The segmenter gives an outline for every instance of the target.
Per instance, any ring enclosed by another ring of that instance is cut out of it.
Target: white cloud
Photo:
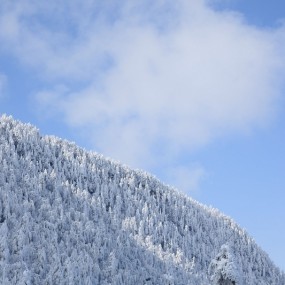
[[[51,85],[50,89],[37,95],[38,100],[42,105],[52,107],[63,114],[63,118],[70,126],[84,128],[88,131],[96,149],[105,154],[137,167],[151,168],[157,165],[171,165],[184,152],[188,152],[221,136],[231,133],[249,131],[270,119],[282,87],[281,79],[284,75],[283,30],[263,30],[247,25],[240,14],[229,12],[219,12],[211,10],[203,1],[144,1],[122,1],[119,6],[108,1],[101,5],[98,1],[50,1],[47,6],[37,1],[27,0],[13,6],[5,5],[5,12],[0,17],[0,37],[5,43],[5,47],[13,52],[26,63],[32,65],[46,77]],[[69,87],[62,92],[55,87],[62,81]]]

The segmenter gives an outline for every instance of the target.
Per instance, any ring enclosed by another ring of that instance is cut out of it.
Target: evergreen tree
[[[211,262],[209,268],[210,279],[213,283],[213,285],[241,285],[240,282],[240,277],[237,270],[234,257],[229,246],[225,244],[222,246],[220,251],[216,256]]]
[[[49,136],[40,136],[37,130],[31,126],[20,123],[4,115],[0,121],[0,284],[6,285],[31,284],[111,284],[117,285],[148,284],[163,285],[167,284],[208,285],[207,268],[210,263],[210,274],[214,284],[241,285],[239,276],[242,276],[243,285],[285,285],[285,274],[278,270],[268,257],[238,225],[217,210],[202,205],[172,188],[161,183],[155,177],[140,171],[135,171],[94,153],[85,151],[68,142]],[[210,262],[211,253],[228,240],[233,240],[232,247],[223,246],[220,253]]]

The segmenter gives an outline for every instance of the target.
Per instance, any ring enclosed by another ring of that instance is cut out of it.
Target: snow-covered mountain
[[[264,284],[285,285],[285,275],[272,263],[267,254],[258,247],[251,237],[232,220],[215,209],[204,206],[190,198],[163,184],[154,177],[146,173],[130,169],[95,153],[86,151],[69,142],[50,136],[41,136],[36,128],[28,124],[24,124],[4,115],[0,120],[0,284],[127,284],[182,285],[186,284],[205,285],[211,284],[260,285]]]

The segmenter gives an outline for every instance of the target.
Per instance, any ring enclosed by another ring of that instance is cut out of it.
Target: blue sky
[[[181,0],[175,1],[120,1],[120,6],[114,1],[50,1],[46,3],[34,0],[12,1],[5,0],[0,2],[0,112],[10,114],[15,118],[36,125],[43,134],[53,134],[73,141],[89,150],[94,150],[136,168],[144,169],[202,202],[215,207],[230,216],[248,231],[279,267],[284,269],[285,239],[284,221],[285,217],[285,161],[285,111],[284,79],[285,71],[285,1],[202,0],[192,1]]]

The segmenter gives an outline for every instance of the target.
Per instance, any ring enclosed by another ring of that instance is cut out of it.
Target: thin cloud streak
[[[2,73],[0,73],[0,98],[4,96],[5,94],[5,88],[7,84],[7,82],[8,80],[6,75]]]

